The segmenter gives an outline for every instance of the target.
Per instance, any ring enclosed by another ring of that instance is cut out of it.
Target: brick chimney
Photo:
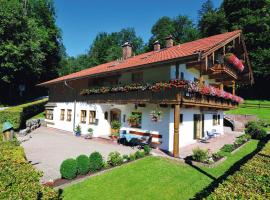
[[[130,43],[129,42],[125,42],[122,46],[122,53],[123,51],[122,56],[124,60],[131,57],[132,55],[132,47]]]
[[[158,40],[157,40],[153,43],[154,47],[154,51],[159,51],[160,49],[160,44]]]
[[[174,44],[173,43],[173,39],[172,35],[170,35],[165,38],[166,44],[166,48],[172,47]]]

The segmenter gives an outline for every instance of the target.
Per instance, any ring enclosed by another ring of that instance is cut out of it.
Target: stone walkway
[[[55,179],[60,178],[60,174],[59,169],[62,161],[68,158],[76,158],[78,155],[83,154],[90,155],[92,152],[97,151],[101,153],[105,159],[107,158],[109,153],[113,151],[117,151],[122,154],[128,154],[133,153],[138,149],[133,149],[130,147],[119,145],[110,141],[106,141],[98,139],[87,140],[81,137],[76,137],[70,132],[63,131],[44,127],[40,127],[27,136],[26,137],[24,142],[22,142],[22,146],[24,147],[27,159],[39,170],[43,171],[44,174],[41,180],[42,182],[46,182],[51,179]]]
[[[229,132],[225,132],[225,134],[210,139],[205,142],[198,141],[197,143],[186,146],[187,147],[180,148],[180,157],[183,158],[188,157],[186,156],[192,155],[192,150],[197,147],[207,150],[208,149],[213,153],[218,151],[224,144],[233,144],[237,137],[243,134],[242,132],[235,132],[231,131]]]

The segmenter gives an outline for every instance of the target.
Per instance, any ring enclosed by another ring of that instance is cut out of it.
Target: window
[[[138,72],[136,73],[132,73],[132,82],[135,83],[139,83],[143,81],[143,72]]]
[[[220,115],[217,115],[218,119],[218,125],[220,125]]]
[[[46,109],[45,112],[45,118],[49,120],[53,120],[53,109]]]
[[[96,111],[89,111],[89,124],[95,124],[96,122]]]
[[[136,119],[136,122],[129,124],[132,126],[130,127],[137,128],[141,128],[142,117],[142,113],[140,112],[132,112],[132,116],[136,117],[137,121]]]
[[[65,109],[61,109],[60,114],[60,120],[63,121],[65,117]]]
[[[86,110],[81,110],[81,118],[80,122],[82,123],[86,123],[86,114],[87,116]]]
[[[183,122],[183,114],[180,114],[180,124],[184,123]]]
[[[72,115],[72,111],[73,110],[69,109],[67,111],[67,121],[71,121]]]
[[[108,120],[108,114],[107,110],[104,114],[105,121],[106,120]]]
[[[123,118],[123,123],[127,122],[126,121],[126,115],[124,113]]]
[[[215,114],[213,116],[213,126],[219,125],[218,124],[218,116],[219,115]]]
[[[184,80],[184,72],[181,72],[181,76],[180,79],[183,80]]]

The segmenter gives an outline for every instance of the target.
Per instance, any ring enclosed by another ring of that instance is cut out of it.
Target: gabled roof
[[[110,62],[93,67],[74,73],[54,79],[43,83],[39,84],[39,86],[52,84],[64,81],[76,79],[94,75],[98,75],[103,73],[107,73],[121,70],[135,68],[141,66],[163,62],[173,60],[179,58],[183,58],[191,56],[197,56],[199,51],[206,52],[219,45],[225,42],[235,36],[240,34],[242,30],[237,30],[235,31],[221,34],[185,43],[162,49],[159,51],[153,51],[128,58],[129,59],[114,61]]]

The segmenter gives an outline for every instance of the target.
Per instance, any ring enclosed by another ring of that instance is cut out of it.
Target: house
[[[253,77],[250,63],[241,31],[237,30],[182,44],[175,45],[172,36],[166,37],[166,46],[162,50],[158,41],[154,43],[154,51],[133,56],[131,44],[127,42],[122,46],[123,50],[122,58],[42,83],[38,85],[49,88],[49,102],[46,106],[46,118],[47,126],[72,132],[77,124],[82,127],[82,133],[86,134],[90,126],[94,131],[94,137],[107,136],[111,134],[111,122],[115,120],[121,122],[121,127],[134,134],[150,133],[153,137],[153,143],[157,143],[161,149],[171,152],[174,156],[179,157],[179,148],[195,142],[199,139],[205,137],[205,131],[215,129],[223,135],[223,125],[224,111],[236,108],[242,99],[235,95],[236,84],[249,84],[253,82]]]

